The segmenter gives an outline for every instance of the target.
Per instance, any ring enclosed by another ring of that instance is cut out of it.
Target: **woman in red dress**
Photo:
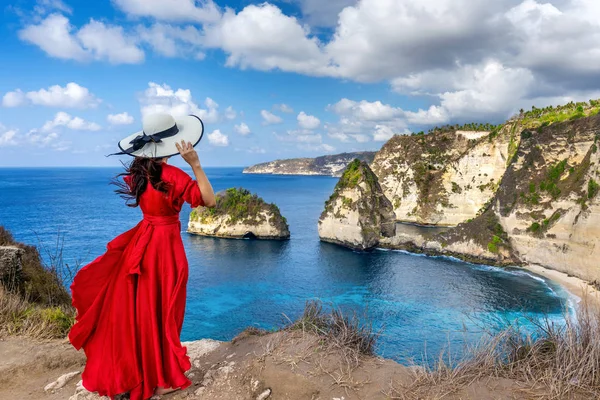
[[[214,192],[201,166],[194,147],[202,138],[203,126],[199,118],[192,116],[176,119],[167,114],[155,114],[144,119],[144,130],[122,140],[119,144],[123,154],[133,155],[135,159],[123,174],[124,178],[117,193],[132,201],[129,205],[134,207],[139,205],[143,213],[143,220],[132,229],[118,236],[107,244],[107,252],[80,270],[75,277],[71,286],[73,306],[77,309],[76,322],[69,334],[70,343],[77,349],[84,349],[87,361],[82,377],[83,385],[87,390],[111,397],[129,392],[131,400],[142,400],[189,386],[191,382],[184,373],[191,367],[185,348],[181,346],[180,335],[184,317],[188,271],[188,265],[181,237],[180,211],[185,201],[193,207],[215,205]],[[167,157],[180,154],[193,170],[195,181],[180,169],[167,164]]]

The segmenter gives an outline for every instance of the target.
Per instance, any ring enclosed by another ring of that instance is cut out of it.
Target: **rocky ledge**
[[[199,207],[191,212],[188,227],[188,232],[196,235],[229,238],[237,238],[285,240],[290,238],[289,228],[285,218],[275,204],[266,203],[263,199],[243,188],[231,188],[217,194],[217,205],[213,208]]]
[[[356,159],[369,163],[373,162],[375,156],[375,152],[355,152],[351,153],[345,153],[333,155],[329,155],[313,158],[301,158],[277,160],[252,166],[244,169],[243,173],[254,174],[298,175],[313,175],[340,176],[349,163]]]
[[[363,161],[356,159],[347,167],[335,188],[334,192],[325,205],[325,209],[320,217],[318,230],[320,239],[327,242],[336,243],[357,250],[368,250],[378,246],[381,237],[390,237],[395,235],[395,218],[391,202],[385,197],[376,177],[367,164]]]

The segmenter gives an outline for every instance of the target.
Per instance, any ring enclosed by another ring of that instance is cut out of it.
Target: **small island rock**
[[[334,192],[326,203],[325,208],[319,220],[319,236],[322,241],[335,243],[356,250],[368,250],[378,246],[381,236],[390,237],[395,234],[395,217],[392,204],[384,195],[381,187],[376,176],[365,161],[354,160],[346,169],[336,186]]]
[[[266,203],[263,199],[243,188],[231,188],[217,194],[217,203],[215,208],[197,207],[190,215],[188,229],[189,233],[207,236],[229,238],[248,238],[282,240],[289,239],[290,235],[289,229],[286,219],[282,216],[278,207],[274,204]]]

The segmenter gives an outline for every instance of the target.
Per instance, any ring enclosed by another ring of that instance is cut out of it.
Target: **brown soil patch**
[[[271,390],[269,400],[338,400],[415,399],[519,399],[534,398],[528,396],[523,385],[507,379],[482,378],[462,388],[432,387],[427,392],[410,390],[416,378],[415,369],[404,367],[390,360],[364,356],[360,360],[348,359],[345,352],[325,346],[318,337],[299,331],[285,331],[262,336],[246,335],[233,342],[224,342],[214,351],[192,359],[194,367],[187,373],[194,384],[184,391],[162,396],[164,400],[187,399],[235,400],[254,400],[267,390]],[[82,370],[85,360],[84,356],[73,349],[65,340],[40,342],[21,338],[8,338],[0,342],[0,399],[66,400],[74,395],[80,376],[76,376],[63,388],[48,394],[42,389],[63,374]]]

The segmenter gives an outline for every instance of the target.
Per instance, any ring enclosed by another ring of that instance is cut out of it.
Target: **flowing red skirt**
[[[118,394],[129,392],[132,400],[149,399],[157,386],[168,388],[184,388],[192,384],[184,374],[191,366],[185,347],[181,346],[180,335],[184,317],[188,266],[180,233],[179,215],[155,217],[147,216],[134,228],[118,236],[107,245],[107,252],[80,270],[75,277],[71,286],[73,305],[77,310],[76,322],[69,334],[70,343],[77,349],[84,348],[87,361],[82,377],[84,388],[112,398]]]

